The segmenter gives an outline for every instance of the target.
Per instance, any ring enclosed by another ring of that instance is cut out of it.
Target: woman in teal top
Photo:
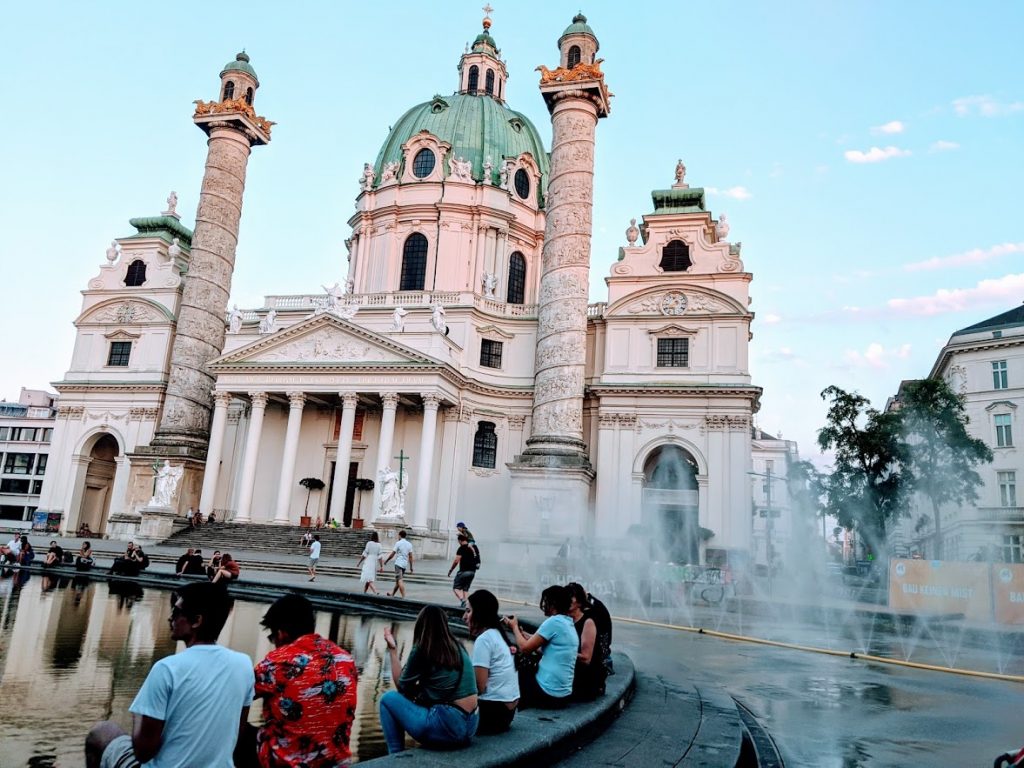
[[[579,639],[571,619],[568,615],[571,601],[569,590],[562,586],[552,585],[542,592],[540,607],[547,617],[533,636],[521,632],[516,616],[507,617],[507,623],[513,633],[521,655],[541,650],[541,657],[535,673],[523,667],[520,673],[520,710],[528,707],[561,708],[568,704],[572,691],[576,659],[579,648]]]
[[[450,632],[445,612],[437,606],[427,605],[421,611],[414,626],[413,648],[404,668],[400,664],[396,643],[390,629],[385,629],[384,638],[389,650],[393,682],[397,690],[389,691],[382,696],[379,704],[382,729],[390,755],[405,750],[405,732],[423,745],[429,747],[448,748],[466,745],[476,731],[479,722],[476,680],[470,656]]]

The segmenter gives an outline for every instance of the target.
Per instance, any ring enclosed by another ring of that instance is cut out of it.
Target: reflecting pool
[[[167,619],[171,608],[167,590],[142,589],[137,584],[96,582],[22,574],[0,580],[0,762],[4,766],[71,767],[83,765],[83,739],[94,722],[109,718],[130,731],[129,706],[154,662],[185,647],[170,639]],[[392,686],[383,632],[390,625],[405,659],[412,641],[412,624],[379,617],[323,612],[317,613],[317,631],[353,653],[359,671],[358,704],[351,742],[353,759],[364,760],[387,753],[376,712],[380,696]],[[272,647],[259,623],[267,605],[238,600],[220,637],[220,643],[260,661]],[[261,702],[255,701],[249,718],[255,725],[262,722]]]

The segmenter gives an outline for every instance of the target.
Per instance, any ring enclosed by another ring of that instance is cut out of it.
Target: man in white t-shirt
[[[394,557],[395,561],[395,587],[393,591],[387,593],[388,596],[398,596],[405,597],[404,575],[407,569],[412,574],[414,557],[412,544],[407,539],[407,534],[405,530],[399,530],[399,539],[395,544],[393,550],[384,562],[384,566]]]
[[[308,570],[310,575],[309,582],[315,581],[317,565],[320,557],[321,544],[319,535],[314,535],[312,543],[309,546],[310,553]]]
[[[19,556],[21,551],[21,544],[19,536],[15,535],[13,539],[4,547],[0,547],[0,561],[5,560],[9,562],[17,562]]]
[[[232,768],[234,750],[241,727],[246,723],[254,692],[253,661],[247,656],[215,643],[231,611],[231,601],[223,587],[209,583],[192,583],[177,590],[169,619],[172,638],[186,643],[184,651],[160,660],[154,665],[129,709],[133,716],[132,735],[125,734],[115,723],[108,721],[97,724],[86,738],[86,765],[90,768],[167,768],[171,766],[202,766],[206,768]]]

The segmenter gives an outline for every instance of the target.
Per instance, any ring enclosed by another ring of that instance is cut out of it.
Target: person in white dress
[[[361,567],[360,581],[364,588],[364,593],[378,594],[374,584],[375,578],[380,566],[381,545],[379,541],[378,533],[375,531],[370,534],[370,539],[366,544],[360,559],[357,563],[357,567]]]

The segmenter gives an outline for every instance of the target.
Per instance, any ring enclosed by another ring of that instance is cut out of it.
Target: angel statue
[[[154,493],[149,503],[150,507],[171,507],[179,483],[184,473],[184,467],[172,467],[167,459],[156,473]]]
[[[322,286],[327,294],[328,300],[327,310],[331,312],[337,313],[340,307],[344,295],[344,291],[337,280],[332,287]]]
[[[484,294],[486,298],[494,299],[497,282],[497,280],[495,273],[485,272],[482,279],[482,282],[484,290]]]
[[[379,517],[394,519],[404,517],[404,501],[408,483],[408,474],[404,472],[400,482],[398,476],[390,466],[386,466],[378,472],[378,481],[381,489],[380,502],[380,512]]]

